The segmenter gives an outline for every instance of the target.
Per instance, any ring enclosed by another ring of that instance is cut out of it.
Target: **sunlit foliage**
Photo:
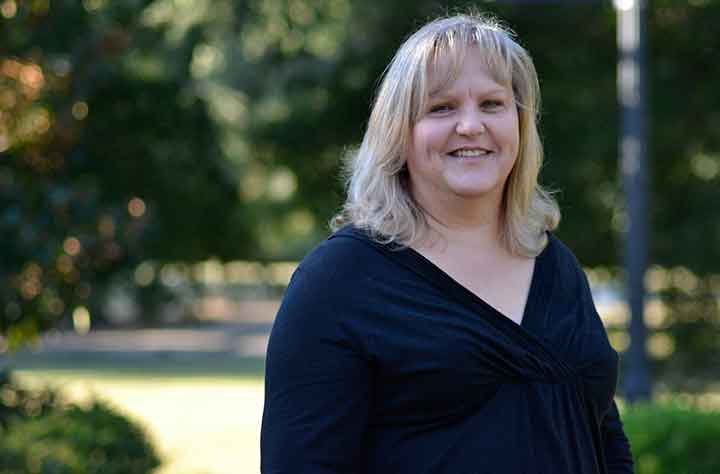
[[[237,196],[232,178],[223,166],[214,128],[203,102],[185,80],[189,59],[175,58],[151,44],[167,32],[143,26],[140,16],[149,2],[129,1],[117,5],[97,0],[80,2],[42,1],[15,2],[6,0],[0,4],[2,14],[0,72],[0,234],[3,241],[0,294],[0,332],[6,336],[4,346],[12,348],[64,319],[70,325],[70,317],[83,307],[86,324],[99,315],[98,302],[106,281],[119,271],[132,265],[145,255],[200,258],[212,251],[222,255],[222,239],[210,226],[224,226],[232,236],[228,221],[236,207]]]

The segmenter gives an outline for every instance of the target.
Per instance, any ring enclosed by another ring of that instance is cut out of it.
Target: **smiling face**
[[[517,109],[512,89],[498,83],[490,76],[479,50],[475,47],[470,47],[456,77],[442,88],[430,94],[428,105],[412,128],[412,138],[407,158],[411,193],[418,204],[425,210],[439,209],[450,210],[455,206],[467,204],[473,201],[486,201],[500,206],[504,186],[517,158],[519,145],[519,125]],[[446,75],[448,65],[441,60],[430,71],[428,79],[431,84],[439,83]]]

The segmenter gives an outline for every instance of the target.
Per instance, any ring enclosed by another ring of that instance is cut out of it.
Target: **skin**
[[[510,254],[501,243],[499,237],[499,220],[503,191],[509,175],[517,159],[519,147],[519,120],[512,90],[494,81],[485,67],[479,49],[470,48],[457,79],[430,97],[429,106],[413,128],[411,145],[407,158],[411,194],[429,216],[430,236],[414,248],[453,278],[516,323],[521,323],[533,272],[535,260]],[[431,84],[440,77],[445,66],[441,60],[429,74]],[[479,156],[457,156],[456,150],[477,150],[490,153]]]

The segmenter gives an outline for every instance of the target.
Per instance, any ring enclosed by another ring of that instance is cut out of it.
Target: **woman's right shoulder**
[[[320,333],[334,330],[336,323],[351,324],[353,318],[349,315],[360,314],[357,309],[368,303],[366,296],[368,286],[372,284],[372,276],[379,271],[387,271],[388,259],[382,255],[382,249],[363,232],[353,228],[343,228],[330,236],[311,251],[302,261],[295,271],[283,296],[283,300],[275,320],[275,332],[280,332],[281,328],[294,327],[293,331],[303,333]]]
[[[331,279],[337,277],[350,278],[354,275],[360,275],[367,274],[372,268],[381,264],[385,259],[383,255],[383,245],[376,242],[364,231],[355,227],[348,225],[335,232],[309,252],[299,265],[292,279],[301,274],[305,277],[316,277],[320,278],[324,276]]]

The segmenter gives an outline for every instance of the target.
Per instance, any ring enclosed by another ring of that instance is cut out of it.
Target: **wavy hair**
[[[491,77],[500,84],[512,89],[518,112],[520,142],[516,162],[508,177],[502,199],[500,240],[512,254],[530,257],[538,255],[547,243],[546,231],[556,229],[560,219],[560,211],[552,195],[538,184],[538,177],[543,157],[543,150],[537,127],[539,117],[540,95],[538,79],[532,60],[526,50],[513,39],[514,34],[493,18],[475,14],[464,14],[435,20],[423,26],[404,42],[385,71],[374,102],[362,145],[346,154],[345,170],[347,197],[342,209],[331,221],[333,231],[349,223],[366,231],[378,242],[396,244],[403,247],[412,245],[428,234],[428,216],[410,194],[406,158],[411,141],[412,129],[425,111],[431,91],[427,73],[440,57],[448,59],[450,66],[442,83],[449,84],[457,77],[468,49],[472,46],[478,47]]]

